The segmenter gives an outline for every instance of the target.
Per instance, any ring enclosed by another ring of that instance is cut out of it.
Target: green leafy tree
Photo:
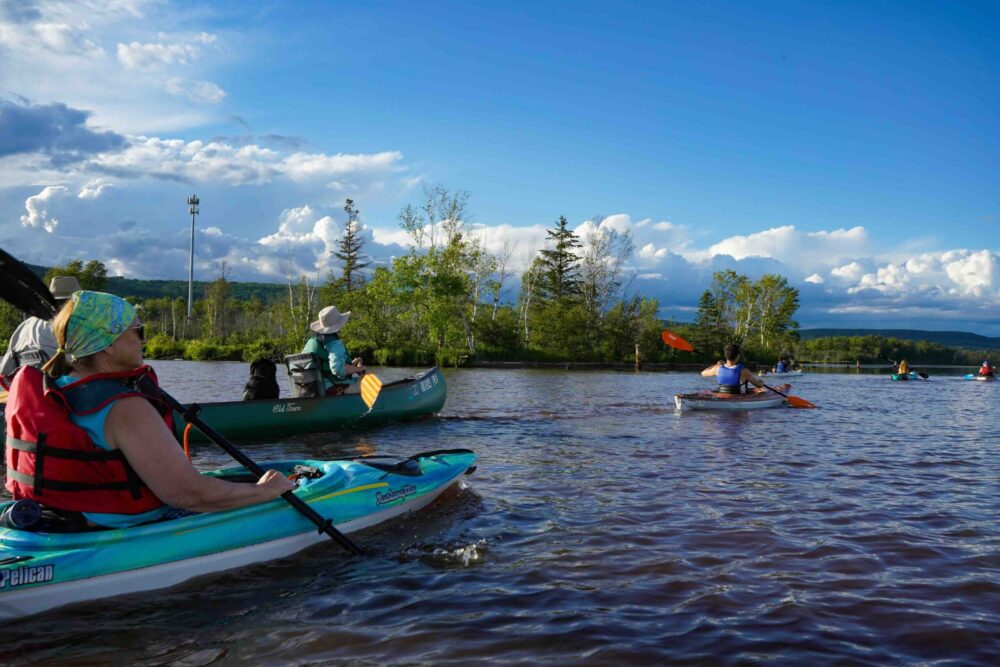
[[[696,349],[711,356],[716,358],[720,357],[729,334],[728,330],[723,319],[722,313],[711,290],[705,290],[700,297],[694,327],[694,344]]]
[[[768,273],[756,281],[730,270],[715,273],[710,288],[701,295],[695,326],[698,349],[721,353],[721,348],[729,342],[736,342],[748,349],[772,358],[795,342],[798,324],[793,318],[799,306],[797,289],[789,286],[786,278]]]
[[[224,260],[220,265],[220,272],[218,278],[208,285],[203,303],[204,318],[204,329],[209,338],[225,338],[230,324],[229,319],[231,307],[230,286],[227,275],[227,266]]]
[[[97,260],[90,260],[85,264],[80,260],[72,260],[63,266],[52,267],[46,272],[43,280],[47,285],[54,276],[75,276],[83,289],[97,291],[105,291],[108,281],[108,273],[104,264]]]

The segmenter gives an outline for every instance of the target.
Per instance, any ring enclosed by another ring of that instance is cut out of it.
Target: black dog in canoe
[[[276,364],[271,360],[264,358],[259,358],[252,362],[250,368],[250,378],[244,387],[243,400],[277,399],[279,395],[279,389],[276,379]]]

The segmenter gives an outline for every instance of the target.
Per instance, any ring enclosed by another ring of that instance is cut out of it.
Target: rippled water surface
[[[447,370],[448,402],[440,417],[418,423],[246,445],[245,451],[258,460],[293,457],[334,458],[374,452],[407,454],[435,448],[470,447],[479,454],[479,471],[424,512],[354,536],[377,554],[360,561],[346,557],[331,542],[284,560],[203,578],[176,588],[71,607],[5,626],[2,663],[353,664],[869,664],[1000,664],[1000,429],[997,419],[1000,385],[940,377],[924,382],[893,383],[884,376],[837,374],[795,377],[792,392],[820,406],[815,410],[777,409],[748,413],[674,412],[672,394],[706,386],[694,373],[647,374],[510,370]],[[247,375],[246,364],[154,362],[164,386],[181,400],[236,400]],[[229,463],[207,444],[195,450],[195,463],[209,468]],[[400,369],[383,369],[383,381],[405,374]]]

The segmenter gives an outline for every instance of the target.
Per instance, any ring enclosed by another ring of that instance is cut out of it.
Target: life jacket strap
[[[15,470],[7,469],[8,477],[22,484],[34,484],[36,495],[43,495],[42,490],[47,489],[55,491],[81,491],[98,490],[131,491],[133,487],[132,481],[115,482],[102,484],[95,484],[44,479],[39,479],[37,475],[26,475]]]
[[[43,489],[59,491],[104,490],[128,491],[134,500],[140,499],[144,484],[122,453],[118,450],[101,450],[85,451],[54,447],[47,444],[45,433],[40,433],[37,444],[7,435],[6,440],[7,447],[35,455],[35,465],[34,474],[30,476],[8,468],[8,476],[18,482],[24,484],[31,484],[36,495],[40,495]],[[78,483],[44,479],[44,462],[49,457],[88,462],[121,461],[124,471],[126,481],[103,484]]]
[[[81,461],[99,461],[122,460],[123,456],[118,450],[96,450],[91,452],[54,447],[44,442],[45,434],[41,433],[39,437],[39,443],[35,443],[15,438],[10,435],[6,436],[6,445],[10,448],[29,453],[35,453],[37,458],[51,457]],[[38,454],[43,451],[43,456]]]

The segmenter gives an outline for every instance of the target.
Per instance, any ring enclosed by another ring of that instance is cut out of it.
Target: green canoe
[[[229,440],[243,440],[274,438],[307,433],[336,431],[347,427],[356,428],[415,419],[431,415],[441,410],[446,400],[445,380],[439,368],[435,367],[410,377],[383,385],[370,412],[359,394],[312,398],[281,398],[274,400],[236,401],[200,404],[199,417]],[[181,441],[186,422],[182,415],[175,415],[175,435]],[[189,442],[207,442],[208,440],[195,426],[189,432]]]

